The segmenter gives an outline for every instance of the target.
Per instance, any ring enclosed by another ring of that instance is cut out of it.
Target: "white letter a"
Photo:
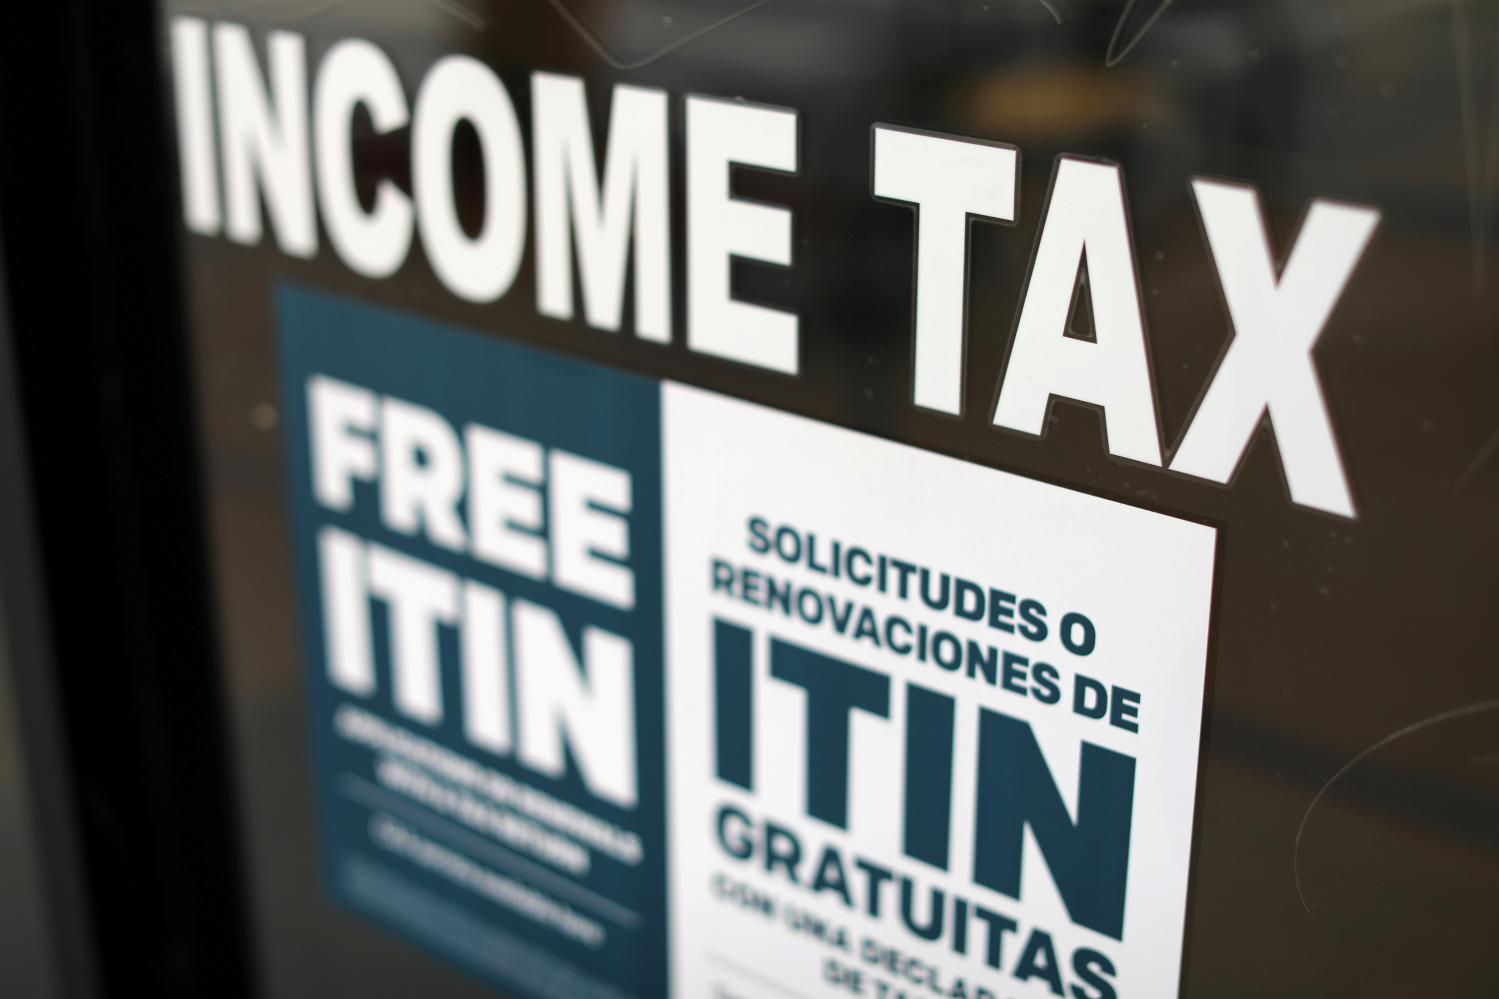
[[[1053,395],[1100,406],[1108,451],[1118,457],[1160,466],[1161,452],[1120,171],[1115,165],[1062,157],[1058,168],[1013,346],[1004,375],[993,424],[1040,437]],[[1091,342],[1065,335],[1069,313],[1083,261],[1086,261],[1095,340]]]

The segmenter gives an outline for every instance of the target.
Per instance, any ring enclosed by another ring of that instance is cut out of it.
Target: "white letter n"
[[[629,641],[596,627],[583,628],[581,663],[559,618],[552,610],[518,599],[512,601],[516,692],[519,724],[518,755],[524,765],[557,779],[565,775],[569,750],[584,782],[591,792],[624,808],[633,808],[638,799],[634,694],[633,651]]]

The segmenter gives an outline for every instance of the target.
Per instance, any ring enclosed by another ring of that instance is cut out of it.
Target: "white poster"
[[[1215,543],[1214,529],[670,383],[663,387],[666,554],[670,977],[674,996],[764,998],[849,996],[968,999],[1170,999],[1178,993],[1190,861]]]

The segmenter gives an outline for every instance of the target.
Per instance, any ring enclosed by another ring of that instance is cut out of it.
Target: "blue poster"
[[[278,302],[288,472],[326,878],[336,901],[455,961],[509,994],[544,999],[649,999],[666,994],[666,831],[663,744],[662,482],[659,384],[652,381],[297,288],[283,287]]]

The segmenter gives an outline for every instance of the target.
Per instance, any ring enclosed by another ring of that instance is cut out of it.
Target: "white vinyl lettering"
[[[1108,450],[1114,456],[1160,466],[1160,444],[1120,170],[1116,165],[1062,157],[1059,163],[1015,337],[993,419],[995,425],[1040,437],[1054,396],[1093,404],[1101,407]],[[1069,311],[1085,261],[1094,323],[1093,342],[1066,335]]]
[[[1012,147],[877,125],[874,135],[874,195],[915,205],[917,214],[913,400],[917,406],[956,415],[963,410],[964,339],[967,265],[967,238],[970,218],[979,217],[1012,223],[1015,214],[1019,153]]]
[[[1283,272],[1278,278],[1257,194],[1245,185],[1196,179],[1192,185],[1235,333],[1171,463],[1171,469],[1224,484],[1231,480],[1263,419],[1268,417],[1293,502],[1349,518],[1356,513],[1312,356],[1313,348],[1378,223],[1376,210],[1318,199],[1313,202]]]
[[[635,327],[639,337],[658,342],[670,341],[669,183],[668,178],[667,100],[665,92],[622,85],[614,88],[602,184],[597,177],[584,88],[579,78],[537,72],[532,79],[538,309],[545,315],[564,320],[573,318],[573,245],[575,241],[585,317],[591,326],[613,332],[621,326],[627,265],[633,240]]]
[[[393,65],[381,50],[365,40],[347,40],[334,45],[324,57],[314,85],[314,124],[318,197],[329,238],[340,258],[359,274],[372,278],[385,278],[396,271],[408,255],[413,233],[413,211],[409,198],[387,178],[377,184],[373,207],[368,212],[361,205],[355,183],[355,167],[350,139],[354,110],[365,107],[377,132],[388,133],[404,127],[410,122],[406,98]]]
[[[168,31],[185,229],[310,259],[319,251],[319,217],[333,251],[357,276],[386,279],[408,265],[415,240],[439,285],[468,303],[489,304],[511,293],[526,255],[534,175],[535,308],[541,315],[668,346],[681,319],[688,351],[793,376],[802,372],[802,318],[792,305],[735,298],[736,276],[765,278],[764,264],[789,269],[799,245],[822,245],[826,266],[887,259],[871,249],[833,245],[860,225],[798,241],[790,205],[735,196],[736,179],[756,171],[795,176],[801,168],[801,122],[797,110],[618,83],[594,98],[580,76],[531,72],[527,137],[503,79],[480,60],[459,54],[436,59],[408,93],[389,53],[358,37],[308,47],[302,34],[178,15]],[[565,453],[479,425],[453,426],[392,404],[393,433],[381,429],[381,399],[364,390],[316,375],[307,382],[315,499],[329,510],[346,512],[366,483],[377,483],[390,525],[533,580],[547,580],[618,607],[634,606],[633,578],[626,563],[630,481],[618,468],[596,477]],[[1354,498],[1314,351],[1380,221],[1378,209],[1315,198],[1287,256],[1272,248],[1257,190],[1249,184],[1198,178],[1190,182],[1232,332],[1170,457],[1169,470],[1210,483],[1231,483],[1260,435],[1271,438],[1291,502],[1341,517],[1356,517]],[[1044,439],[1057,400],[1096,408],[1109,455],[1157,468],[1166,464],[1122,169],[1107,161],[1059,155],[989,420],[993,427]],[[970,233],[976,220],[1013,225],[1020,203],[1020,149],[1002,142],[875,123],[871,131],[868,192],[914,211],[910,403],[922,410],[962,417],[989,351],[969,352],[969,325],[1000,342],[994,316],[969,318]],[[861,368],[843,375],[871,401],[890,377]],[[785,298],[834,317],[825,289],[807,287]],[[366,163],[356,129],[366,120],[380,138],[381,161]],[[409,150],[410,191],[384,155]],[[1087,303],[1091,328],[1074,328],[1073,303]],[[680,141],[671,134],[675,99],[683,115]],[[843,152],[818,169],[847,171]],[[889,279],[888,261],[874,265],[870,280]],[[889,360],[870,349],[868,366]]]
[[[789,209],[737,200],[731,195],[731,166],[742,165],[794,174],[798,161],[797,114],[793,111],[701,97],[687,98],[688,344],[695,351],[793,375],[799,371],[798,317],[794,314],[737,300],[731,296],[731,263],[734,256],[790,267],[792,256],[792,221]]]
[[[513,105],[500,79],[482,63],[466,56],[449,56],[436,63],[423,81],[415,104],[413,134],[413,185],[418,208],[418,228],[425,251],[437,276],[451,292],[471,302],[492,302],[508,292],[521,262],[526,226],[526,188],[522,140]],[[477,134],[482,152],[484,222],[478,235],[471,238],[462,229],[453,182],[453,137],[459,122],[466,122]]]
[[[221,224],[211,102],[210,67],[206,25],[198,18],[178,17],[172,23],[171,30],[175,104],[184,217],[190,231],[203,235],[218,235]]]
[[[301,35],[275,30],[267,38],[270,90],[258,67],[252,38],[244,26],[218,23],[213,30],[228,237],[247,246],[259,243],[262,234],[261,197],[279,246],[293,256],[309,258],[316,254],[317,242],[308,144],[305,45]]]

